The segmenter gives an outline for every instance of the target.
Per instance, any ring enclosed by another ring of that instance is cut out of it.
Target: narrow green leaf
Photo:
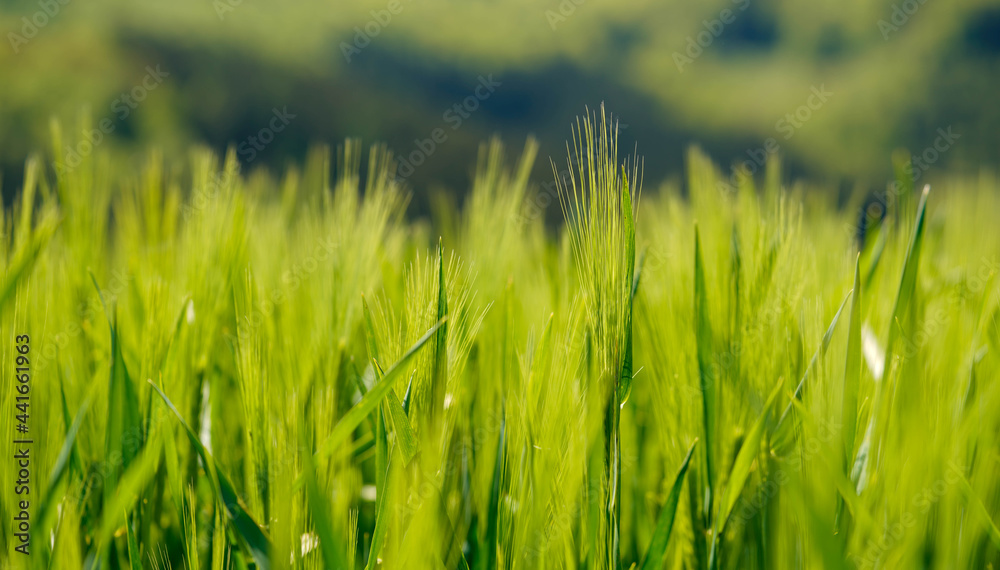
[[[883,225],[878,232],[878,239],[872,247],[872,251],[869,255],[870,260],[864,277],[862,283],[865,288],[869,287],[879,266],[888,238],[888,231]]]
[[[661,568],[668,544],[684,480],[693,451],[699,440],[695,439],[688,451],[675,478],[670,491],[662,508],[647,552],[640,567],[641,570],[653,570]]]
[[[126,469],[141,447],[142,440],[140,411],[137,394],[124,361],[119,338],[116,327],[111,330],[113,361],[110,376],[108,411],[108,426],[106,430],[105,449],[106,457],[111,457],[116,453],[122,453],[122,469]]]
[[[357,427],[381,402],[392,388],[393,384],[403,373],[408,362],[415,354],[439,329],[444,323],[443,319],[430,328],[385,374],[381,381],[377,382],[360,401],[345,414],[336,425],[316,453],[317,459],[328,456],[339,445],[348,438]]]
[[[498,542],[501,531],[500,510],[502,499],[502,478],[504,470],[504,457],[506,445],[506,420],[505,413],[501,409],[501,417],[500,430],[495,457],[495,461],[491,486],[486,525],[486,531],[480,546],[483,552],[482,562],[477,564],[477,568],[490,569],[495,567],[497,558]]]
[[[404,461],[405,466],[415,457],[419,450],[419,444],[413,428],[405,411],[402,406],[398,397],[394,391],[390,390],[387,394],[385,403],[395,436],[395,445],[401,451]]]
[[[370,308],[364,295],[362,293],[362,300],[363,312],[366,328],[366,345],[370,361],[379,361],[380,359],[377,346],[377,342],[375,333],[374,320],[371,313]]]
[[[128,554],[130,570],[142,570],[141,558],[141,554],[135,532],[133,521],[131,521],[127,512],[125,516],[126,520]]]
[[[0,306],[2,306],[13,293],[21,279],[28,274],[44,248],[49,242],[60,222],[53,216],[48,216],[41,222],[36,230],[32,233],[31,238],[13,257],[6,269],[0,277]]]
[[[419,451],[419,444],[408,416],[394,390],[389,390],[386,396],[386,400],[380,408],[380,414],[389,416],[396,438],[395,442],[403,455],[404,465],[408,464]],[[378,362],[373,361],[373,365],[377,383],[385,376]],[[385,429],[385,424],[381,424],[381,429]],[[412,384],[413,377],[409,380]]]
[[[861,371],[861,311],[860,256],[856,262],[855,277],[849,324],[849,332],[844,377],[842,411],[842,436],[844,447],[844,463],[845,469],[850,468],[853,457],[856,431],[858,399]]]
[[[688,484],[688,514],[693,536],[692,540],[694,552],[695,568],[701,570],[708,567],[708,554],[706,550],[706,516],[704,512],[704,502],[701,496],[700,484]],[[693,483],[700,483],[699,465],[697,461],[689,468],[692,473],[691,479]]]
[[[916,287],[917,275],[925,225],[926,206],[930,185],[925,185],[920,199],[915,226],[904,264],[901,280],[890,322],[888,340],[885,349],[885,368],[887,372],[894,358],[900,327],[910,326],[906,317],[909,312],[909,306]],[[887,385],[891,381],[888,376],[877,384],[874,398],[872,415],[852,468],[852,477],[856,482],[859,495],[867,486],[872,454],[878,454],[878,443],[875,439],[876,425],[887,425],[891,411],[892,397],[891,393],[887,394]]]
[[[403,410],[408,417],[409,412],[412,393],[413,382],[416,374],[415,369],[411,374],[411,375],[408,381],[407,387],[404,393],[402,404]]]
[[[706,504],[706,514],[710,515],[715,477],[714,456],[716,389],[712,367],[713,342],[708,310],[708,304],[699,234],[697,225],[695,225],[694,307],[695,311],[695,331],[697,347],[697,358],[703,410],[703,429],[705,437],[704,453],[706,460],[707,493]]]
[[[619,381],[618,396],[618,400],[619,406],[624,406],[630,396],[633,372],[633,362],[632,319],[634,304],[634,299],[638,288],[645,259],[645,251],[640,257],[634,273],[630,291],[628,314],[626,328],[625,351],[622,368]]]
[[[808,493],[804,489],[796,477],[789,478],[790,493],[797,497],[789,501],[798,512],[805,528],[808,532],[808,541],[819,555],[823,563],[819,566],[827,570],[847,570],[854,567],[849,564],[842,547],[843,542],[833,532],[835,525],[825,514],[816,507]]]
[[[347,374],[353,378],[355,386],[356,386],[362,398],[367,394],[367,388],[361,375],[358,371],[354,362],[354,358],[350,357],[347,369]],[[378,429],[377,418],[370,416],[367,419],[372,433],[376,434]],[[373,369],[375,368],[373,364]]]
[[[377,489],[375,526],[372,537],[372,541],[366,566],[366,570],[374,570],[378,565],[378,560],[385,542],[386,535],[391,520],[392,512],[390,508],[391,502],[390,498],[391,492],[387,484],[389,471],[392,467],[392,457],[390,456],[386,467],[386,471],[382,476],[383,483],[381,488]]]
[[[390,453],[384,409],[384,406],[378,406],[377,411],[375,437],[376,459],[375,467],[376,493],[379,494],[383,493],[385,480],[389,461]]]
[[[128,526],[129,522],[127,513],[123,521],[122,515],[132,510],[134,505],[151,479],[156,473],[162,449],[158,443],[145,448],[143,452],[122,475],[118,484],[112,494],[112,498],[105,506],[99,532],[97,536],[96,544],[100,546],[107,544],[123,522]]]
[[[447,296],[443,258],[443,240],[439,237],[438,252],[438,293],[437,316],[438,321],[442,325],[438,328],[435,340],[434,371],[431,392],[431,421],[443,412],[445,395],[447,388],[447,325],[444,321],[448,313]]]
[[[59,377],[60,399],[62,412],[64,423],[67,427],[67,439],[69,436],[69,430],[74,421],[70,414],[65,392],[66,380],[65,374],[61,366],[57,366]],[[79,454],[78,446],[74,440],[70,455],[70,466],[75,469],[77,473],[83,473],[83,469]],[[85,402],[89,402],[89,395]],[[81,406],[80,410],[85,409]]]
[[[819,453],[817,457],[827,463],[823,467],[834,484],[854,520],[859,525],[854,528],[875,528],[876,524],[867,508],[858,497],[853,484],[846,474],[841,471],[842,466],[836,464],[836,460],[828,454]],[[811,429],[813,433],[818,433],[820,428],[814,415],[799,401],[793,399],[792,403],[799,415]],[[798,464],[800,473],[802,464],[800,459]]]
[[[886,347],[886,366],[891,361],[898,335],[898,328],[897,323],[908,324],[906,317],[911,299],[916,288],[917,275],[922,247],[925,225],[926,207],[930,186],[926,185],[923,190],[918,207],[916,222],[912,238],[908,248],[900,284],[892,314]]]
[[[646,257],[647,251],[643,250],[638,259],[635,268],[630,294],[630,299],[633,303],[638,290],[640,280]]]
[[[714,536],[716,541],[723,531],[734,506],[742,492],[752,466],[758,455],[765,426],[773,404],[780,392],[783,382],[779,381],[769,396],[762,412],[749,431],[737,455],[723,496],[721,508],[718,519],[717,530]]]
[[[142,422],[136,389],[131,380],[124,361],[117,326],[117,316],[112,325],[112,315],[104,299],[95,277],[91,272],[92,282],[96,288],[109,323],[112,355],[112,363],[109,380],[107,420],[105,435],[105,459],[121,456],[121,464],[113,469],[110,478],[104,487],[106,504],[112,500],[118,484],[118,476],[125,471],[143,446]]]
[[[1000,549],[1000,531],[991,516],[988,510],[979,497],[964,474],[959,472],[959,479],[960,487],[967,501],[970,505],[975,513],[987,530],[987,534],[994,547]]]
[[[840,317],[849,300],[850,300],[853,292],[849,292],[843,301],[838,310],[832,319],[823,337],[820,345],[813,355],[795,391],[793,400],[797,401],[801,401],[805,390],[806,382],[817,363],[825,354],[831,341]],[[777,433],[783,425],[785,420],[792,410],[793,403],[791,400],[784,410],[776,426],[775,431]]]
[[[38,509],[35,514],[36,520],[32,528],[32,542],[36,544],[44,539],[43,532],[49,525],[54,506],[63,498],[55,493],[67,472],[72,454],[75,447],[77,434],[91,402],[91,393],[84,401],[68,429],[62,446],[50,473],[49,479],[40,501]]]
[[[241,546],[249,553],[260,570],[270,570],[269,554],[271,550],[270,540],[260,526],[253,519],[241,498],[237,495],[232,484],[223,472],[216,469],[214,459],[203,446],[197,433],[193,431],[173,404],[161,389],[149,379],[149,384],[153,387],[184,428],[192,445],[202,460],[212,488],[220,507],[224,508],[228,518],[241,542]]]
[[[347,557],[341,544],[337,539],[335,530],[330,515],[330,506],[326,498],[320,490],[317,482],[313,456],[307,453],[302,456],[303,466],[303,475],[309,509],[315,531],[319,540],[323,560],[325,568],[348,568]],[[301,446],[308,449],[305,431],[300,432]]]

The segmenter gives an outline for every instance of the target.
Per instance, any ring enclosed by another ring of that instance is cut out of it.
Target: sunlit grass
[[[738,178],[736,187],[697,150],[689,155],[686,187],[641,188],[640,157],[619,157],[615,120],[602,110],[581,118],[569,144],[572,178],[561,181],[557,200],[539,193],[527,181],[537,151],[533,142],[511,163],[497,141],[484,145],[469,195],[461,208],[441,205],[431,221],[406,219],[407,190],[396,181],[388,152],[347,143],[334,156],[322,148],[280,178],[241,175],[233,152],[222,160],[198,150],[186,161],[150,154],[141,176],[122,175],[101,154],[55,176],[35,159],[27,164],[24,191],[2,219],[0,324],[6,332],[0,385],[1,479],[15,481],[15,335],[30,334],[32,467],[30,556],[20,555],[10,523],[20,499],[6,483],[0,498],[4,568],[631,568],[983,568],[1000,563],[1000,385],[999,229],[1000,181],[989,174],[921,192],[911,183],[863,244],[857,241],[855,212],[783,184],[775,161],[760,180]],[[557,203],[566,216],[562,228],[546,227],[540,211]]]

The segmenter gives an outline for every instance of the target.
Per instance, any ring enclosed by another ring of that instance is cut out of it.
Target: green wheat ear
[[[617,387],[625,361],[631,334],[631,315],[635,262],[635,225],[633,209],[640,193],[641,181],[638,162],[619,164],[617,150],[618,137],[616,123],[608,118],[602,105],[599,117],[589,113],[582,123],[579,118],[573,131],[573,149],[569,153],[568,163],[571,173],[568,184],[556,174],[557,190],[561,208],[567,219],[567,227],[582,291],[586,299],[589,325],[598,348],[599,377],[610,375],[608,382]]]
[[[589,113],[582,123],[578,118],[573,134],[573,151],[569,153],[570,180],[568,185],[560,178],[554,164],[559,200],[567,222],[570,239],[586,307],[588,329],[594,343],[595,367],[589,381],[601,398],[605,398],[603,466],[602,481],[606,483],[602,498],[604,510],[595,541],[595,550],[609,568],[617,568],[620,561],[620,483],[621,479],[620,432],[620,409],[630,392],[632,372],[632,303],[634,288],[635,250],[635,226],[633,208],[639,193],[639,184],[635,186],[635,201],[629,185],[628,164],[619,164],[617,150],[617,124],[609,121],[602,104],[599,118]],[[639,181],[638,163],[633,161],[631,181]]]

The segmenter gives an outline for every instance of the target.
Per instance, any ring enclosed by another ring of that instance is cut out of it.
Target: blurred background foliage
[[[940,129],[951,128],[960,138],[934,163],[934,169],[974,170],[1000,157],[1000,2],[993,0],[719,0],[700,2],[629,0],[381,0],[288,3],[233,0],[18,0],[0,2],[0,27],[6,39],[0,50],[0,163],[6,200],[19,186],[24,161],[30,153],[50,148],[50,118],[75,126],[86,108],[93,123],[110,118],[113,131],[99,146],[137,161],[151,145],[178,153],[197,143],[219,150],[245,142],[268,125],[275,109],[285,109],[296,118],[247,164],[250,153],[241,153],[245,168],[283,169],[290,161],[301,162],[310,145],[358,137],[365,143],[381,141],[405,157],[440,127],[447,135],[409,179],[419,213],[437,188],[461,194],[468,185],[479,143],[493,134],[519,145],[531,134],[539,139],[541,155],[532,177],[540,183],[553,179],[547,155],[564,165],[569,124],[585,107],[604,103],[621,118],[623,141],[644,156],[647,182],[680,175],[685,148],[695,143],[724,164],[742,161],[775,137],[789,175],[822,179],[839,191],[880,190],[891,172],[890,152],[903,146],[916,154],[933,145]],[[115,100],[143,82],[149,65],[170,74],[123,120],[113,107]],[[474,92],[482,75],[501,85],[453,131],[444,114]],[[814,87],[833,93],[787,140],[778,122],[807,102]]]

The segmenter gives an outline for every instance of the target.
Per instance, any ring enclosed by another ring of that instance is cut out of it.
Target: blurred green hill
[[[237,146],[246,167],[281,168],[290,160],[301,160],[309,145],[360,136],[365,143],[384,141],[399,155],[421,160],[409,177],[420,209],[431,187],[465,189],[481,141],[494,134],[513,144],[537,136],[543,153],[563,164],[569,123],[585,107],[605,103],[622,121],[622,140],[644,156],[647,182],[679,173],[684,148],[696,143],[721,162],[756,164],[761,153],[781,152],[792,175],[812,176],[850,187],[881,187],[890,171],[890,151],[903,146],[920,156],[929,148],[927,168],[974,169],[1000,159],[1000,2],[979,0],[836,1],[747,0],[699,2],[619,0],[381,0],[348,2],[138,1],[21,0],[0,3],[0,28],[7,38],[0,54],[0,156],[5,195],[17,187],[23,162],[30,152],[50,148],[50,117],[73,126],[85,106],[95,126],[109,126],[97,146],[133,158],[151,144],[178,153],[192,145]],[[277,111],[290,118],[280,131],[267,132]],[[552,178],[544,159],[536,169],[537,181]],[[476,95],[482,79],[497,86],[483,98]],[[149,69],[161,69],[162,81],[148,80]]]

